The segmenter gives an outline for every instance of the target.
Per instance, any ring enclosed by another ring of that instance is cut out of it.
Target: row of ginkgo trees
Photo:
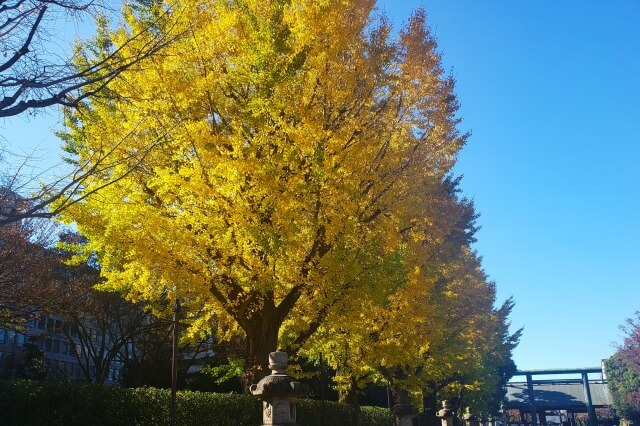
[[[132,56],[160,33],[176,39],[170,46],[120,73],[101,94],[66,112],[66,130],[61,134],[70,162],[90,173],[80,189],[58,200],[69,205],[61,216],[89,239],[79,255],[95,253],[105,280],[103,288],[122,292],[128,299],[168,307],[179,297],[191,324],[184,339],[213,334],[221,342],[241,335],[246,341],[244,385],[254,382],[265,372],[268,353],[280,348],[295,356],[317,358],[321,352],[337,373],[336,382],[344,400],[352,400],[356,389],[367,383],[389,381],[426,398],[462,396],[479,410],[487,410],[512,370],[511,351],[520,336],[507,331],[511,301],[495,309],[495,288],[483,272],[473,248],[476,216],[472,202],[461,197],[451,168],[468,135],[460,132],[453,78],[444,73],[434,37],[429,32],[424,11],[417,11],[396,34],[371,0],[289,0],[189,1],[140,1],[124,7],[124,24],[114,30],[102,19],[97,38],[77,51],[79,69],[117,54]],[[152,23],[153,30],[131,38]]]

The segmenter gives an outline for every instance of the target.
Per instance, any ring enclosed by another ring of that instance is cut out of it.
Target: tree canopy
[[[173,34],[154,33],[157,37],[142,37],[150,33],[152,25],[139,27],[139,32],[130,34],[130,39],[122,44],[126,45],[138,38],[145,38],[146,44],[137,43],[138,49],[128,49],[125,55],[123,49],[117,49],[86,67],[74,67],[70,52],[63,52],[67,57],[60,57],[60,52],[56,52],[55,28],[70,15],[92,14],[99,13],[101,8],[95,0],[0,0],[0,32],[3,43],[3,58],[0,62],[0,117],[8,117],[55,105],[76,106],[80,100],[98,93],[103,88],[121,72],[141,60],[158,51],[172,40]],[[158,23],[162,16],[157,15]]]
[[[613,399],[613,406],[614,410],[618,416],[635,422],[640,420],[640,312],[636,312],[635,318],[630,319],[620,328],[625,332],[626,336],[624,342],[618,349],[614,355],[605,362],[605,366],[610,389]]]
[[[13,329],[21,328],[35,315],[50,308],[59,295],[65,293],[61,257],[52,247],[57,233],[56,227],[52,221],[31,219],[0,226],[0,327]],[[8,189],[0,187],[0,212],[13,210],[28,202]]]
[[[92,159],[107,152],[114,166],[86,177],[76,202],[62,214],[90,239],[84,250],[97,253],[106,288],[123,292],[130,300],[151,300],[161,307],[179,296],[193,320],[192,335],[209,331],[210,320],[215,318],[217,339],[223,340],[239,334],[247,338],[247,378],[266,365],[268,352],[281,348],[310,355],[330,347],[336,367],[347,368],[349,376],[358,378],[375,368],[418,370],[438,342],[443,342],[456,317],[468,325],[461,334],[471,357],[474,337],[495,332],[489,318],[505,322],[493,308],[495,293],[469,246],[473,240],[475,214],[472,203],[458,196],[458,180],[451,177],[451,168],[468,135],[460,132],[453,78],[445,73],[424,12],[418,10],[396,36],[385,18],[376,14],[374,1],[211,0],[199,3],[172,1],[162,4],[174,10],[173,23],[185,35],[143,65],[134,64],[109,85],[109,96],[89,98],[67,113],[67,132],[62,136],[71,160],[84,167],[91,167]],[[127,26],[104,34],[109,43],[126,53],[138,46],[126,35],[142,24],[138,14],[126,9]],[[352,345],[342,358],[336,340]],[[465,317],[465,310],[476,303],[475,316]]]

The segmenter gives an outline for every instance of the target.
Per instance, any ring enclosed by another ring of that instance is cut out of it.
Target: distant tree
[[[99,272],[87,264],[72,266],[65,264],[68,254],[54,246],[58,229],[49,219],[29,219],[0,227],[0,327],[18,330],[25,328],[28,320],[52,313],[65,321],[66,327],[50,331],[66,337],[69,348],[78,360],[87,379],[100,383],[104,382],[114,361],[121,361],[126,355],[126,350],[151,327],[149,316],[139,305],[124,300],[120,294],[100,292],[93,288],[99,281]],[[68,241],[71,234],[63,234],[63,240]],[[19,204],[19,197],[14,197]],[[25,349],[24,354],[31,353]]]
[[[128,354],[134,351],[136,340],[148,332],[152,325],[149,320],[149,316],[140,306],[124,300],[119,294],[101,292],[88,288],[82,288],[78,298],[80,303],[68,306],[65,312],[61,315],[70,326],[63,332],[79,364],[86,379],[95,383],[103,383],[109,379],[109,373],[116,362],[124,363]]]
[[[624,362],[632,368],[640,370],[640,310],[635,315],[635,319],[632,318],[627,320],[626,322],[621,328],[627,336],[622,347],[620,347],[618,351]]]
[[[123,363],[134,349],[137,341],[141,339],[156,326],[142,303],[134,303],[127,301],[118,293],[98,291],[96,288],[101,282],[98,265],[91,260],[81,264],[67,264],[70,256],[69,247],[80,247],[85,243],[84,239],[71,231],[60,234],[57,250],[59,261],[64,263],[64,267],[59,269],[60,280],[65,282],[64,289],[55,295],[55,301],[50,308],[51,312],[63,320],[65,326],[55,332],[65,337],[71,354],[75,356],[86,379],[91,382],[102,383],[109,379],[109,373],[115,362]]]
[[[0,34],[2,38],[2,60],[0,64],[0,118],[17,115],[29,111],[56,105],[75,107],[83,99],[98,93],[123,71],[166,46],[173,39],[169,33],[152,31],[166,16],[167,12],[156,9],[155,21],[147,20],[146,25],[141,25],[127,35],[123,46],[128,46],[138,39],[145,38],[146,42],[132,50],[116,49],[85,67],[77,67],[70,55],[62,58],[50,50],[55,46],[54,34],[60,31],[55,28],[64,22],[65,15],[94,14],[101,9],[100,2],[93,0],[0,0]],[[79,90],[90,86],[90,90]]]
[[[614,355],[605,362],[605,367],[610,390],[613,398],[613,407],[615,412],[618,416],[635,422],[640,421],[640,311],[635,313],[635,318],[628,319],[621,329],[625,332],[626,336],[624,342],[618,349]]]
[[[156,0],[135,0],[125,3],[118,1],[112,3],[93,0],[0,0],[0,38],[2,42],[0,61],[0,119],[40,110],[55,105],[74,109],[85,99],[95,96],[114,96],[114,92],[109,90],[110,83],[129,68],[150,58],[181,35],[172,29],[173,13],[171,6],[160,6]],[[0,178],[8,189],[25,197],[29,202],[10,210],[0,210],[0,226],[32,217],[52,217],[75,201],[73,196],[90,174],[103,172],[122,165],[121,161],[112,162],[108,160],[110,150],[93,153],[90,168],[78,163],[59,176],[43,183],[35,176],[22,176],[21,172],[35,159],[29,156],[11,169],[0,171]],[[82,49],[80,42],[73,51],[54,51],[59,41],[54,38],[69,15],[79,18],[95,18],[96,36],[88,43],[100,47]],[[123,5],[123,17],[137,16],[136,25],[120,27],[117,46],[105,35],[110,25],[105,16],[115,16],[114,8]],[[15,162],[16,157],[0,144],[0,161],[10,158]],[[6,194],[0,193],[0,204],[4,203]],[[57,202],[56,209],[48,209],[53,202]],[[34,187],[34,191],[23,191],[28,186]]]
[[[172,346],[172,336],[173,322],[166,319],[158,318],[148,315],[149,327],[147,332],[138,336],[124,354],[124,373],[122,381],[123,385],[132,387],[149,386],[167,388],[171,386]],[[178,387],[183,388],[193,388],[193,379],[200,379],[201,385],[203,380],[213,384],[212,380],[199,373],[211,363],[212,359],[216,356],[212,339],[199,340],[182,338],[178,343]],[[181,323],[179,326],[182,331],[185,325]],[[211,391],[210,387],[204,389]]]
[[[122,381],[122,385],[130,387],[151,386],[161,388],[167,388],[171,386],[171,379],[172,333],[170,321],[164,321],[163,324],[159,324],[137,340],[134,350],[127,351],[124,361],[124,367]],[[179,374],[179,378],[184,376]]]
[[[19,350],[6,355],[0,362],[0,379],[20,379],[41,380],[47,378],[47,370],[45,366],[44,352],[34,344],[30,342],[24,344]]]
[[[51,249],[56,233],[56,226],[50,220],[28,219],[0,227],[0,327],[16,329],[22,327],[30,318],[46,309],[56,300],[56,295],[63,290],[63,282],[60,272],[61,265],[59,256]],[[24,203],[23,199],[4,188],[0,188],[0,210],[9,211]]]
[[[423,406],[425,411],[420,421],[427,425],[436,425],[440,423],[435,415],[441,407],[440,403],[444,400],[449,401],[452,409],[459,412],[465,407],[470,406],[475,413],[497,413],[506,393],[505,385],[518,369],[512,359],[512,352],[519,342],[522,329],[510,334],[508,317],[514,306],[512,299],[508,299],[499,308],[471,314],[470,320],[478,325],[476,329],[465,329],[455,326],[441,342],[433,348],[432,365],[443,361],[448,363],[449,368],[441,368],[442,372],[424,382],[422,393]],[[427,368],[425,372],[427,377],[431,375]],[[453,358],[447,361],[447,355]]]

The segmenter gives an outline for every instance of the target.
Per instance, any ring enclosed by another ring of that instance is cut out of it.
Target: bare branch
[[[39,55],[32,48],[39,34],[43,31],[44,19],[55,8],[76,12],[87,11],[93,2],[82,2],[75,0],[39,0],[23,11],[19,11],[25,0],[20,0],[13,3],[4,4],[0,9],[0,31],[8,41],[5,45],[5,56],[16,46],[9,59],[0,64],[0,118],[18,115],[30,110],[36,110],[56,105],[71,107],[77,107],[82,100],[95,95],[105,89],[108,84],[122,72],[159,51],[175,40],[180,34],[171,35],[171,31],[164,33],[156,33],[152,30],[170,17],[169,9],[140,31],[134,34],[120,46],[100,60],[92,62],[83,68],[77,68],[70,59],[57,63],[53,62],[45,55]],[[135,53],[128,55],[122,54],[133,43],[150,34],[149,40]],[[26,31],[24,41],[20,40]],[[36,13],[35,19],[30,17]]]

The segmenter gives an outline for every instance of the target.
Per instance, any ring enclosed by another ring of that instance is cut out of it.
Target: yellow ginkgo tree
[[[324,323],[340,329],[336,321],[355,321],[360,315],[389,307],[400,310],[416,285],[428,293],[424,269],[435,265],[425,261],[450,241],[458,216],[436,206],[447,201],[441,189],[467,136],[458,131],[457,105],[452,79],[443,72],[435,43],[426,26],[424,12],[417,12],[396,36],[375,10],[374,0],[280,0],[196,1],[166,0],[151,7],[172,12],[172,29],[182,36],[151,60],[133,67],[113,81],[104,97],[87,99],[80,108],[68,112],[63,140],[72,161],[89,168],[94,157],[103,159],[62,217],[77,224],[78,230],[90,239],[84,250],[96,253],[105,281],[104,287],[123,292],[130,300],[149,300],[161,308],[179,296],[193,323],[190,333],[213,332],[222,340],[241,333],[247,340],[247,381],[266,364],[268,353],[278,348],[301,349]],[[99,41],[79,54],[78,61],[92,61],[106,50],[139,48],[135,43],[123,44],[128,34],[147,21],[148,11],[127,7],[124,26],[111,31],[106,25]]]
[[[445,180],[435,200],[428,210],[432,215],[450,218],[449,225],[442,228],[447,238],[431,239],[438,242],[411,261],[415,268],[409,272],[404,265],[395,264],[388,270],[393,272],[386,275],[377,274],[377,278],[392,284],[402,280],[402,285],[387,285],[389,293],[384,302],[369,294],[347,295],[351,305],[343,303],[336,307],[302,349],[304,356],[318,359],[322,353],[324,360],[337,372],[336,379],[341,399],[346,402],[356,403],[358,389],[368,384],[392,384],[394,389],[409,391],[414,395],[416,406],[420,405],[434,418],[441,400],[448,399],[457,404],[464,402],[479,410],[497,409],[501,400],[504,384],[514,371],[511,353],[519,338],[520,332],[510,334],[507,318],[513,303],[508,301],[499,309],[495,308],[495,286],[482,271],[479,258],[469,245],[473,240],[475,215],[472,203],[456,197],[457,181]]]

